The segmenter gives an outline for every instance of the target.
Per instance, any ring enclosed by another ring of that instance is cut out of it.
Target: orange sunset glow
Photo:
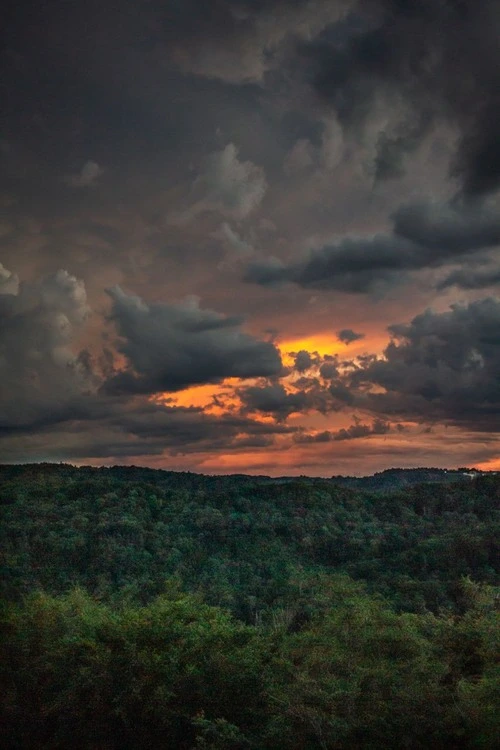
[[[321,333],[305,337],[280,341],[277,342],[278,347],[287,365],[288,364],[292,353],[296,353],[302,350],[312,353],[317,353],[321,355],[331,355],[340,354],[346,351],[348,347],[343,343],[337,340],[335,336],[330,334]]]

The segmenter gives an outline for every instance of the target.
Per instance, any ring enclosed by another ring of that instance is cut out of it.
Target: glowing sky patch
[[[294,359],[291,355],[302,351],[306,351],[312,354],[317,353],[322,356],[340,354],[346,351],[348,347],[343,343],[338,341],[335,335],[331,335],[321,333],[290,340],[279,341],[278,346],[283,357],[288,365]]]

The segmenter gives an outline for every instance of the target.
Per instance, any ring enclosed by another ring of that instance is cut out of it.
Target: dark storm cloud
[[[333,441],[339,441],[350,440],[362,437],[366,437],[372,435],[384,435],[388,433],[391,428],[389,423],[381,419],[375,419],[371,425],[364,424],[359,421],[357,421],[352,425],[345,429],[342,429],[334,433],[332,437]]]
[[[115,399],[107,402],[107,412],[99,415],[88,412],[84,417],[41,429],[34,425],[20,436],[12,431],[3,435],[0,431],[0,456],[3,461],[18,461],[25,457],[26,451],[35,452],[46,460],[57,460],[86,458],[114,460],[118,461],[131,457],[151,457],[163,455],[178,456],[200,452],[227,451],[232,452],[255,447],[266,447],[272,445],[276,436],[293,434],[297,429],[280,425],[257,422],[250,419],[226,414],[218,416],[205,413],[199,408],[176,407],[144,401],[129,403]]]
[[[120,335],[119,349],[126,357],[132,368],[113,377],[105,386],[109,392],[151,393],[159,391],[176,391],[194,384],[217,382],[228,377],[244,378],[275,375],[280,372],[282,366],[278,351],[273,344],[259,340],[240,330],[241,318],[228,318],[216,312],[199,308],[197,299],[192,298],[176,305],[157,303],[149,305],[138,297],[123,292],[118,286],[108,291],[113,301],[112,317]]]
[[[421,203],[405,205],[398,208],[392,217],[394,224],[394,233],[440,254],[451,253],[465,253],[479,249],[493,247],[500,244],[500,210],[489,207],[479,200],[468,202],[458,200],[451,204]]]
[[[293,432],[291,428],[258,422],[230,414],[214,415],[197,408],[188,408],[151,403],[140,397],[113,396],[103,385],[103,372],[107,369],[112,382],[116,382],[115,353],[108,351],[108,361],[104,369],[86,350],[79,347],[79,339],[91,319],[84,283],[62,270],[29,284],[20,282],[15,274],[0,266],[0,453],[2,460],[18,460],[33,450],[38,455],[56,459],[85,457],[102,458],[214,450],[242,449],[247,441],[272,443],[275,435]],[[159,305],[150,309],[140,300],[115,289],[115,319],[121,331],[130,333],[130,341],[123,340],[124,352],[130,345],[130,356],[142,373],[179,384],[183,368],[194,370],[188,379],[204,383],[204,377],[219,379],[225,373],[274,374],[281,366],[279,355],[273,346],[257,340],[239,330],[241,319],[227,318],[209,310],[200,310],[195,299],[177,306]],[[166,358],[169,364],[169,377],[160,369]]]
[[[281,384],[272,384],[264,386],[252,386],[245,388],[239,389],[238,394],[243,404],[246,411],[253,412],[260,412],[273,415],[279,420],[284,420],[292,413],[304,411],[310,403],[307,392],[301,391],[288,393]]]
[[[403,121],[390,132],[380,132],[377,140],[375,157],[372,169],[375,180],[382,180],[400,178],[405,174],[405,158],[417,149],[423,138],[429,131],[432,120],[428,112],[417,116],[409,122]]]
[[[186,0],[185,2],[162,4],[160,12],[161,24],[167,40],[170,58],[184,71],[208,78],[218,79],[233,84],[260,82],[266,73],[276,65],[279,49],[288,38],[308,39],[327,25],[339,19],[350,5],[349,0],[337,0],[333,3],[311,0],[220,0],[208,4],[202,0]]]
[[[332,440],[332,431],[325,430],[312,434],[301,432],[294,436],[294,442],[300,444],[327,443]]]
[[[292,432],[292,428],[254,421],[242,416],[231,414],[214,415],[206,413],[200,407],[180,407],[146,402],[139,405],[119,410],[109,420],[110,424],[118,427],[125,432],[143,438],[161,438],[166,447],[185,446],[198,442],[215,441],[218,445],[228,441],[229,437],[233,438],[240,435],[267,436]]]
[[[294,368],[297,372],[301,373],[305,372],[318,363],[318,357],[312,356],[311,353],[305,350],[301,350],[295,354],[294,361]]]
[[[20,283],[15,275],[0,267],[0,423],[4,429],[56,422],[68,414],[82,409],[82,396],[96,388],[89,358],[86,354],[75,350],[76,340],[90,312],[84,284],[62,269],[32,284]]]
[[[159,404],[144,403],[122,412],[118,411],[113,417],[107,420],[106,426],[122,436],[122,442],[134,442],[136,451],[147,454],[150,446],[154,450],[158,447],[171,455],[200,451],[233,450],[260,444],[271,445],[276,436],[295,432],[294,428],[273,424],[266,424],[244,417],[231,414],[214,415],[204,412],[201,408],[189,407],[178,407]]]
[[[0,460],[23,460],[28,454],[55,460],[83,458],[120,459],[135,456],[175,455],[200,451],[235,450],[272,444],[276,435],[294,432],[293,428],[258,422],[241,415],[205,413],[202,409],[152,403],[140,397],[128,398],[110,395],[102,387],[102,372],[85,349],[79,349],[78,342],[90,315],[84,284],[65,271],[59,271],[30,284],[20,283],[16,275],[0,266],[0,452]],[[145,363],[164,362],[163,356],[177,356],[173,377],[179,378],[182,366],[189,367],[189,357],[196,348],[198,372],[191,378],[218,377],[224,368],[233,373],[249,371],[268,374],[281,365],[275,348],[238,331],[239,320],[226,318],[210,311],[200,310],[194,301],[175,307],[159,306],[148,324],[139,318],[124,322],[124,304],[144,311],[147,307],[139,300],[122,294],[114,315],[122,314],[121,327],[129,332],[135,323],[144,336],[143,347],[160,347],[157,352],[141,350],[138,340],[132,336],[131,352],[137,362],[141,352]],[[117,301],[121,294],[115,290]]]
[[[323,379],[330,380],[335,379],[338,375],[338,362],[336,359],[328,360],[327,361],[325,357],[325,361],[321,364],[320,369],[320,374]]]
[[[376,235],[368,238],[354,238],[346,237],[339,242],[311,252],[305,260],[288,265],[271,260],[251,264],[247,270],[244,280],[264,286],[274,286],[281,283],[291,282],[305,288],[324,289],[333,289],[350,293],[364,293],[383,290],[386,286],[396,283],[403,272],[421,268],[431,262],[431,255],[407,240],[386,235]]]
[[[453,172],[461,178],[465,194],[484,194],[500,186],[500,143],[497,126],[500,103],[500,9],[496,0],[363,0],[355,5],[350,24],[345,24],[343,36],[330,29],[303,50],[304,62],[312,66],[312,79],[319,94],[334,107],[345,128],[362,130],[381,96],[396,107],[404,103],[402,115],[379,140],[378,163],[379,176],[399,175],[401,159],[440,117],[459,129],[460,134]]]
[[[427,422],[439,421],[474,429],[499,430],[497,302],[489,300],[443,313],[428,313],[390,331],[395,338],[383,357],[369,355],[347,362],[304,351],[288,353],[294,363],[284,370],[276,347],[243,331],[243,316],[253,331],[276,329],[280,341],[305,340],[329,329],[347,344],[360,338],[366,319],[374,336],[381,320],[408,320],[435,289],[407,285],[404,312],[391,314],[380,304],[373,319],[364,299],[353,310],[339,292],[381,295],[421,270],[440,269],[437,283],[451,295],[500,283],[493,256],[500,240],[500,221],[491,194],[500,184],[500,142],[497,125],[500,100],[500,5],[493,0],[200,0],[49,1],[27,3],[10,3],[2,20],[0,144],[0,246],[5,264],[16,268],[27,284],[0,266],[0,451],[14,460],[41,457],[107,460],[178,454],[215,453],[289,445],[296,429],[283,424],[294,413],[293,424],[348,410],[373,415],[340,431],[335,416],[313,438],[341,451],[350,438],[381,434],[391,415]],[[230,378],[270,378],[225,389],[205,408],[185,408],[149,396]],[[255,260],[262,251],[280,256],[248,267],[247,278],[263,287],[291,283],[302,289],[271,294],[238,281],[238,264]],[[112,317],[102,288],[119,283],[138,292],[138,298],[114,288]],[[192,292],[207,300],[205,310],[195,301],[168,303]],[[453,150],[452,184],[443,175]],[[333,290],[331,295],[307,294],[308,289]],[[366,455],[383,441],[367,440]],[[395,186],[379,182],[402,177]]]
[[[347,345],[354,342],[365,338],[365,334],[356,332],[351,329],[343,329],[338,331],[337,336],[338,340]]]
[[[465,305],[454,305],[449,312],[437,313],[430,310],[414,318],[410,324],[394,325],[389,329],[395,339],[385,349],[384,358],[373,359],[348,375],[349,384],[359,403],[363,402],[376,412],[384,414],[398,414],[405,417],[423,420],[438,420],[472,429],[499,432],[500,425],[500,299],[488,298]],[[368,386],[376,386],[378,392],[359,391]]]
[[[394,233],[363,238],[345,237],[334,244],[313,250],[301,261],[287,264],[273,257],[250,264],[245,273],[245,280],[263,286],[277,286],[284,283],[293,283],[304,288],[333,289],[350,293],[384,292],[389,287],[405,280],[407,273],[427,268],[436,268],[496,246],[500,243],[500,213],[480,200],[470,201],[457,200],[452,203],[419,203],[400,206],[392,215]]]
[[[496,286],[500,284],[500,268],[493,268],[484,270],[468,269],[463,268],[455,271],[450,274],[439,283],[437,287],[440,290],[455,286],[465,290],[484,289],[492,286]]]
[[[340,377],[332,380],[328,388],[328,392],[333,399],[332,410],[336,411],[340,411],[355,404],[356,396],[356,388],[350,388],[351,383],[346,384]]]
[[[212,153],[206,158],[203,170],[196,178],[192,187],[192,200],[191,205],[179,214],[169,217],[172,223],[187,223],[197,216],[206,212],[217,211],[224,215],[238,219],[243,219],[259,205],[267,189],[267,184],[263,169],[249,161],[241,161],[238,157],[238,150],[234,144],[230,142],[223,150]]]
[[[357,418],[354,423],[347,428],[343,428],[337,431],[324,431],[312,434],[304,433],[298,433],[294,437],[294,442],[299,443],[323,443],[332,441],[336,442],[363,438],[375,435],[385,435],[391,431],[391,424],[383,419],[377,418],[370,424],[363,423]]]

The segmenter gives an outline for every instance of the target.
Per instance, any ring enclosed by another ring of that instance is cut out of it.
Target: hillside
[[[413,484],[424,471],[377,474],[368,490],[333,480],[233,476],[215,477],[129,467],[97,468],[44,464],[0,467],[0,543],[2,552],[1,691],[0,741],[5,748],[59,748],[229,750],[349,750],[353,748],[494,748],[498,739],[498,606],[500,515],[500,476],[486,474]],[[402,483],[404,488],[383,492],[384,482]]]
[[[38,587],[57,594],[76,584],[107,598],[124,588],[143,602],[161,591],[166,578],[176,575],[187,589],[202,592],[208,603],[226,606],[247,622],[286,599],[297,570],[341,571],[366,582],[370,589],[387,595],[401,610],[418,611],[456,605],[458,582],[463,575],[489,583],[496,583],[500,476],[485,476],[448,483],[422,484],[380,495],[380,482],[372,492],[341,486],[335,481],[302,479],[284,482],[244,476],[208,477],[201,475],[119,467],[101,469],[46,465],[1,467],[1,540],[4,557],[3,587],[9,598]],[[421,477],[421,470],[408,475]]]

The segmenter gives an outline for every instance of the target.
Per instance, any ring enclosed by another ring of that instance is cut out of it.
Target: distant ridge
[[[197,473],[189,471],[176,471],[137,466],[125,466],[117,465],[108,467],[76,466],[66,463],[44,463],[0,464],[0,477],[6,479],[28,473],[49,474],[56,471],[66,473],[87,473],[91,475],[101,472],[107,474],[115,474],[132,480],[159,477],[167,484],[176,484],[180,480],[195,487],[201,482],[220,482],[228,479],[233,482],[265,484],[288,484],[298,482],[312,484],[334,484],[354,489],[380,492],[394,491],[420,484],[438,483],[442,484],[470,480],[480,476],[493,476],[500,473],[493,471],[483,471],[475,468],[461,467],[457,469],[444,469],[432,467],[406,468],[392,468],[370,475],[360,477],[337,475],[329,477],[311,477],[306,475],[273,477],[266,475],[237,474],[217,475]]]
[[[331,481],[346,486],[373,491],[387,491],[392,489],[396,490],[406,487],[424,483],[451,483],[463,480],[469,480],[479,476],[496,474],[499,472],[483,471],[474,468],[444,469],[423,467],[412,469],[389,469],[370,476],[354,477],[333,476]]]

